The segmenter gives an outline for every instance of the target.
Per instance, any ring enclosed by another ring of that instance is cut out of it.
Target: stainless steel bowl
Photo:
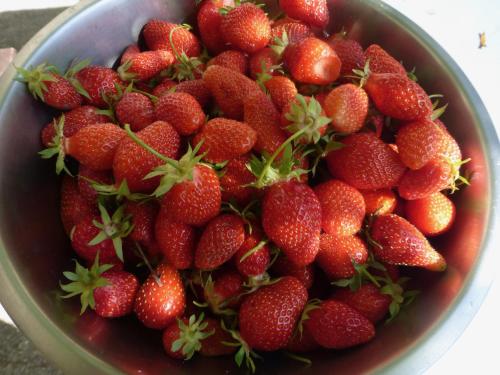
[[[461,333],[477,311],[491,282],[496,263],[493,259],[499,208],[499,142],[491,121],[479,97],[460,69],[433,39],[404,16],[378,0],[331,0],[332,31],[344,27],[365,46],[372,42],[381,44],[410,67],[415,64],[420,82],[428,93],[442,93],[450,105],[443,119],[459,142],[465,155],[473,160],[467,167],[474,172],[473,185],[456,194],[458,214],[453,230],[434,244],[447,258],[449,267],[445,274],[423,274],[419,281],[425,291],[393,324],[379,327],[377,338],[367,345],[347,351],[318,353],[312,356],[313,365],[307,368],[278,356],[269,356],[258,368],[260,373],[324,373],[351,374],[364,373],[411,374],[420,373],[436,361]],[[36,155],[40,148],[39,134],[41,128],[53,115],[30,97],[23,85],[13,82],[14,68],[9,68],[0,84],[0,289],[1,301],[20,329],[58,366],[69,373],[155,373],[186,374],[197,372],[207,374],[238,372],[231,359],[199,358],[187,364],[170,360],[163,353],[159,333],[141,328],[133,318],[105,321],[90,313],[79,318],[77,306],[60,302],[55,296],[62,270],[69,268],[72,252],[63,233],[58,213],[58,182],[53,173],[53,165],[43,161]],[[95,63],[111,65],[125,46],[135,40],[143,24],[154,16],[179,23],[193,15],[195,8],[193,0],[87,0],[64,12],[37,34],[18,55],[15,64],[19,66],[35,65],[47,60],[63,68],[74,58],[91,57]]]

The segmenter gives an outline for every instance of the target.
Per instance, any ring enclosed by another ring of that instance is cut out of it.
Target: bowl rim
[[[475,89],[458,65],[440,45],[425,31],[406,16],[381,0],[358,0],[366,3],[374,9],[380,8],[381,12],[412,34],[415,39],[449,70],[451,76],[470,105],[475,121],[481,125],[478,129],[482,146],[486,153],[485,164],[490,177],[489,186],[491,203],[488,214],[482,249],[463,283],[462,289],[445,311],[426,332],[399,356],[378,364],[373,373],[395,374],[407,373],[409,369],[419,374],[438,360],[453,344],[472,320],[482,303],[494,278],[495,261],[487,262],[486,259],[495,257],[494,245],[495,229],[500,229],[498,213],[500,198],[500,143],[492,121],[483,103]],[[0,289],[0,298],[4,307],[16,324],[47,358],[58,367],[72,372],[85,373],[97,370],[102,373],[117,374],[121,372],[86,349],[73,341],[44,314],[23,284],[7,253],[2,239],[0,239]],[[81,0],[80,2],[59,14],[36,34],[28,42],[19,52],[14,61],[4,73],[0,81],[0,114],[6,96],[14,83],[16,72],[13,64],[23,66],[37,49],[39,45],[43,43],[60,27],[77,15],[100,1],[98,0]],[[433,341],[431,347],[421,344]],[[70,365],[78,362],[78,369]]]

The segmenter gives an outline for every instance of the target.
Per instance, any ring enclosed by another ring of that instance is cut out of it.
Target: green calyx
[[[347,76],[347,78],[352,78],[356,80],[359,80],[359,87],[363,87],[366,83],[371,73],[371,71],[369,67],[369,59],[368,59],[365,64],[363,68],[363,70],[357,69],[353,69],[354,76]]]
[[[254,221],[257,220],[257,213],[260,209],[259,204],[259,200],[253,200],[250,202],[242,209],[239,208],[236,202],[231,200],[231,201],[222,203],[221,211],[226,212],[233,213],[241,217],[245,224],[247,228],[247,232],[251,235],[253,231],[253,227],[252,222],[256,222]]]
[[[66,271],[62,273],[67,279],[71,281],[69,284],[60,284],[61,289],[69,294],[62,296],[62,298],[70,298],[77,295],[80,295],[81,307],[80,315],[84,313],[88,307],[95,310],[94,289],[108,285],[110,283],[104,278],[100,276],[113,267],[113,265],[107,264],[99,265],[99,254],[97,254],[93,264],[90,269],[85,268],[75,260],[75,272]]]
[[[131,193],[127,183],[127,179],[122,180],[119,186],[117,186],[114,184],[102,184],[98,182],[88,178],[84,176],[79,176],[79,178],[82,178],[90,183],[93,189],[97,192],[99,196],[108,197],[114,197],[117,202],[122,202],[125,200],[135,202],[142,202],[151,199],[149,195],[138,193]]]
[[[44,92],[47,92],[48,90],[46,82],[57,82],[59,74],[58,70],[55,66],[43,63],[30,70],[20,67],[16,67],[19,76],[16,80],[27,84],[28,89],[35,99],[38,99],[44,102]]]
[[[64,127],[65,117],[63,113],[58,120],[54,119],[53,126],[55,130],[55,134],[52,140],[47,148],[39,152],[40,157],[44,159],[49,159],[57,155],[56,164],[56,173],[59,174],[64,170],[67,174],[71,176],[71,173],[65,164],[64,131]]]
[[[225,300],[221,299],[219,295],[215,291],[214,286],[215,288],[214,282],[210,274],[206,280],[203,284],[204,295],[205,297],[206,303],[203,304],[197,303],[198,307],[209,307],[212,312],[217,315],[230,316],[236,315],[236,312],[234,310],[227,308],[228,304],[236,300],[240,297],[239,295]]]
[[[299,334],[301,339],[302,338],[303,330],[303,326],[304,322],[308,320],[310,317],[311,310],[312,311],[317,309],[321,307],[320,306],[322,301],[319,299],[315,298],[308,301],[302,313],[296,328],[296,330],[294,334]]]
[[[256,369],[254,359],[262,359],[262,357],[253,351],[249,346],[243,339],[238,331],[226,328],[226,327],[223,321],[221,321],[221,325],[224,330],[228,332],[235,341],[233,342],[222,342],[224,345],[234,347],[239,347],[234,357],[236,363],[240,368],[244,361],[247,370],[248,368],[254,374]]]
[[[363,264],[359,264],[352,260],[353,267],[355,271],[353,276],[349,278],[337,280],[330,284],[341,287],[349,287],[351,291],[356,291],[361,287],[363,283],[367,281],[372,283],[380,289],[381,286],[376,277],[370,273],[369,268],[372,268],[380,270],[385,270],[385,267],[381,263],[377,262],[371,257],[367,262]]]
[[[385,273],[385,277],[379,279],[386,284],[380,288],[380,293],[390,296],[392,300],[389,306],[389,317],[386,321],[387,324],[394,319],[399,313],[402,306],[406,306],[413,302],[416,297],[421,291],[415,290],[409,290],[405,291],[403,286],[411,279],[407,277],[403,277],[399,278],[397,282],[393,282],[387,273]]]
[[[135,80],[136,76],[138,76],[134,73],[129,71],[132,65],[132,60],[127,60],[127,61],[118,67],[117,71],[120,77],[123,81],[127,82]]]
[[[274,38],[270,47],[280,58],[283,54],[285,50],[288,46],[290,44],[288,35],[286,31],[283,31],[281,38],[280,37],[276,37]]]
[[[473,172],[466,170],[462,175],[460,170],[463,165],[471,161],[473,159],[469,158],[455,162],[447,158],[446,161],[450,164],[452,172],[451,173],[449,190],[450,194],[454,193],[464,186],[470,186],[470,181],[473,176]]]
[[[440,107],[438,107],[440,103],[440,99],[444,96],[440,94],[432,94],[434,95],[429,95],[429,99],[436,99],[432,104],[433,111],[431,115],[431,120],[433,121],[437,119],[443,115],[446,110],[448,106],[448,103]]]
[[[201,341],[211,336],[215,333],[215,329],[205,333],[208,323],[204,321],[204,313],[202,312],[197,319],[194,314],[190,316],[187,326],[181,319],[177,319],[178,326],[180,331],[178,339],[173,342],[171,348],[172,352],[178,352],[180,349],[186,360],[191,359],[195,353],[201,350],[202,345]]]
[[[200,67],[204,64],[200,57],[188,57],[183,50],[181,53],[179,53],[173,41],[173,34],[178,30],[183,29],[187,30],[191,30],[191,26],[187,24],[183,24],[176,27],[171,30],[169,36],[169,42],[177,62],[167,69],[166,75],[170,78],[178,81],[191,80],[195,80],[195,73],[204,74]]]
[[[81,61],[71,65],[64,75],[64,76],[71,84],[79,94],[90,100],[90,96],[86,90],[85,90],[81,84],[74,76],[81,70],[90,65],[91,61],[90,59],[85,59]]]
[[[131,222],[131,215],[125,215],[124,209],[124,205],[121,206],[110,216],[105,207],[99,202],[98,206],[101,216],[101,222],[94,220],[93,225],[101,231],[87,244],[90,246],[94,246],[106,240],[110,239],[112,242],[117,256],[122,262],[124,261],[123,254],[123,248],[122,239],[128,236],[135,226]]]
[[[327,156],[330,152],[341,149],[345,145],[336,139],[342,134],[336,133],[332,130],[327,130],[327,132],[321,137],[317,143],[313,144],[299,145],[298,150],[301,153],[302,157],[310,156],[312,161],[311,165],[310,170],[313,176],[315,176],[317,171],[318,166],[320,161]]]

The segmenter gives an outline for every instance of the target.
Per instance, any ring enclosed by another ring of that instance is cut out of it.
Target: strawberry
[[[285,347],[292,337],[295,326],[307,301],[307,291],[302,284],[296,279],[289,276],[285,276],[275,283],[261,288],[246,297],[241,306],[238,314],[241,337],[251,348],[266,351],[274,351]]]
[[[249,152],[255,145],[257,138],[257,134],[255,130],[244,122],[221,118],[214,118],[206,123],[198,134],[193,139],[194,144],[201,144],[200,150],[205,154],[203,159],[213,163],[218,163],[236,158]]]
[[[151,171],[154,168],[162,165],[163,160],[152,154],[128,137],[125,137],[119,144],[112,164],[114,176],[117,183],[126,180],[130,191],[135,192],[150,192],[156,188],[160,182],[159,178],[145,178]],[[162,121],[157,121],[137,133],[136,136],[155,150],[162,155],[172,159],[177,159],[179,154],[180,138],[177,132],[169,123]]]
[[[392,73],[371,73],[368,78],[364,87],[371,100],[374,102],[376,108],[384,115],[405,121],[411,121],[428,118],[432,115],[432,104],[428,96],[422,88],[415,82],[400,74]]]
[[[279,57],[273,49],[266,47],[252,54],[249,60],[249,64],[250,74],[251,78],[256,80],[264,74],[273,75],[273,71],[279,63]]]
[[[131,216],[131,221],[133,228],[128,237],[130,240],[135,241],[148,247],[155,242],[155,223],[158,212],[158,205],[153,201],[140,202],[140,203],[129,201],[125,203],[125,213]]]
[[[268,268],[270,261],[270,253],[266,242],[262,241],[263,233],[257,226],[252,225],[252,234],[247,234],[243,243],[235,254],[234,257],[234,261],[237,269],[240,274],[247,277],[253,277],[262,275]]]
[[[228,269],[216,274],[214,280],[210,275],[203,286],[203,292],[204,298],[208,306],[214,314],[224,314],[227,312],[227,308],[236,307],[239,303],[239,297],[243,290],[243,285],[244,281],[242,276],[237,272],[231,269]]]
[[[104,98],[109,98],[118,94],[118,90],[117,87],[124,87],[125,85],[118,74],[113,69],[102,66],[89,66],[82,69],[75,74],[75,78],[88,94],[88,98],[85,101],[90,104],[100,108],[105,108],[108,106]]]
[[[248,59],[244,53],[236,50],[229,50],[221,53],[212,59],[207,63],[207,67],[214,65],[218,65],[226,68],[231,69],[242,74],[246,75],[248,68]]]
[[[365,214],[365,203],[362,194],[353,187],[339,180],[330,180],[314,187],[314,191],[318,198],[321,204],[322,228],[326,233],[338,236],[347,236],[355,234],[360,231]]]
[[[371,72],[378,73],[392,73],[401,75],[406,76],[406,71],[402,64],[395,59],[381,47],[376,44],[372,44],[365,50],[364,54],[365,60],[369,61],[369,67]]]
[[[321,208],[319,200],[312,189],[307,185],[294,181],[276,183],[269,187],[262,202],[262,224],[266,234],[277,246],[281,248],[287,257],[297,265],[306,265],[313,262],[319,250],[319,238],[321,226]]]
[[[319,349],[320,347],[318,343],[314,339],[314,338],[310,332],[305,326],[301,332],[296,331],[286,346],[286,350],[295,353],[304,353]]]
[[[456,213],[455,205],[453,203],[447,196],[439,192],[438,192],[421,199],[413,200],[406,202],[405,211],[407,220],[411,223],[426,236],[433,236],[441,234],[445,232],[450,228],[454,221]]]
[[[355,40],[347,38],[345,33],[339,33],[331,36],[326,42],[331,46],[338,56],[341,61],[341,70],[340,72],[341,76],[348,76],[353,74],[353,69],[362,69],[365,64],[365,59],[363,49],[359,43]]]
[[[374,324],[383,319],[387,314],[392,300],[390,296],[381,292],[375,285],[369,283],[367,284],[363,284],[358,290],[354,291],[347,288],[343,288],[336,291],[333,297],[336,300],[340,301],[353,308],[359,312]]]
[[[441,128],[445,136],[446,140],[440,153],[442,154],[443,158],[447,160],[452,164],[458,165],[462,160],[462,154],[459,146],[456,141],[453,137],[448,131],[445,125],[438,119],[434,121],[437,126]]]
[[[207,225],[203,232],[196,248],[194,262],[196,268],[203,270],[211,270],[223,264],[227,261],[236,253],[243,243],[245,239],[244,221],[239,217],[231,214],[223,214],[211,220]]]
[[[155,113],[157,119],[163,121],[170,123],[180,135],[190,135],[195,133],[205,123],[205,113],[195,98],[189,94],[181,92],[176,92],[172,93],[168,93],[161,96],[156,104]]]
[[[287,68],[294,80],[303,83],[319,85],[326,85],[333,82],[339,77],[341,64],[340,60],[333,49],[325,42],[314,37],[308,37],[295,44],[291,45],[285,50],[284,58],[285,67]]]
[[[330,299],[322,302],[319,308],[312,310],[309,314],[310,318],[304,323],[311,333],[315,341],[323,347],[331,349],[341,349],[350,347],[370,341],[375,336],[375,329],[372,323],[360,313],[345,303]]]
[[[122,125],[126,124],[130,124],[131,129],[134,131],[139,131],[152,123],[156,120],[154,105],[150,99],[147,96],[140,93],[131,92],[129,93],[125,93],[115,105],[115,113],[118,120]]]
[[[365,203],[366,210],[366,214],[374,214],[381,215],[393,213],[395,209],[397,204],[397,199],[395,194],[392,190],[388,189],[381,189],[379,190],[360,190],[360,192],[363,196]]]
[[[173,64],[175,60],[174,56],[170,51],[164,50],[156,50],[152,51],[147,51],[138,53],[134,55],[117,69],[121,79],[124,81],[145,81],[152,78],[165,69],[166,69]]]
[[[175,81],[170,79],[165,79],[160,82],[160,83],[156,85],[152,91],[152,95],[153,95],[158,98],[167,93],[177,91],[177,88],[178,82]]]
[[[226,202],[233,200],[235,200],[239,205],[244,206],[250,202],[257,192],[255,188],[246,185],[255,182],[255,176],[248,170],[247,165],[250,161],[250,155],[244,155],[239,157],[231,159],[226,165],[223,171],[223,174],[220,178],[220,184],[222,191],[222,200]]]
[[[176,318],[181,316],[185,308],[185,292],[180,275],[174,268],[166,264],[160,264],[140,287],[135,300],[134,310],[139,320],[148,328],[163,329],[173,322]]]
[[[376,257],[382,261],[390,264],[422,267],[432,271],[443,271],[446,267],[446,262],[442,255],[437,252],[429,243],[423,234],[413,225],[403,218],[393,214],[376,216],[371,229],[371,238],[379,244],[373,247],[373,251]]]
[[[89,307],[95,311],[97,315],[107,318],[114,318],[127,315],[132,312],[134,301],[138,288],[138,280],[133,274],[123,271],[109,270],[114,266],[107,264],[100,264],[97,256],[95,261],[90,269],[85,268],[75,261],[76,265],[75,272],[64,272],[64,276],[68,278],[71,282],[68,284],[61,284],[62,290],[69,293],[62,297],[67,298],[78,295],[80,295],[81,305],[82,303],[81,314]]]
[[[226,47],[222,33],[220,29],[221,23],[223,19],[223,16],[220,11],[222,7],[234,7],[234,0],[205,0],[200,7],[197,16],[197,23],[199,32],[203,43],[210,52],[214,54],[217,54],[223,51]]]
[[[205,108],[210,104],[211,100],[211,93],[208,87],[202,79],[198,79],[194,80],[190,80],[181,82],[176,85],[176,93],[185,93],[189,94],[194,97],[203,108]]]
[[[329,12],[326,0],[312,0],[308,1],[302,0],[279,0],[279,7],[290,17],[302,21],[312,26],[322,28],[326,27],[329,22]]]
[[[190,268],[193,262],[195,246],[195,241],[196,237],[194,229],[190,226],[185,224],[179,223],[169,217],[169,213],[164,210],[160,210],[155,223],[155,237],[166,261],[175,268],[180,270]]]
[[[327,156],[328,169],[333,176],[342,180],[358,189],[374,189],[389,188],[397,185],[402,176],[405,171],[405,167],[400,160],[398,154],[372,133],[356,133],[348,136],[341,141],[345,145],[341,149],[330,152]]]
[[[66,234],[70,235],[72,228],[82,220],[86,218],[97,214],[97,208],[95,204],[91,204],[79,191],[77,181],[69,176],[65,175],[62,180],[60,197],[60,217]]]
[[[134,43],[127,46],[127,47],[122,54],[120,60],[120,65],[124,65],[127,61],[132,59],[132,57],[140,53],[141,51],[139,47],[136,43]]]
[[[280,115],[270,98],[259,90],[250,94],[245,101],[244,110],[244,121],[257,132],[257,140],[254,149],[260,153],[265,152],[272,154],[287,138],[285,133],[280,127],[279,123],[280,119]]]
[[[220,66],[214,65],[207,68],[203,76],[203,79],[214,97],[217,104],[224,114],[224,117],[239,120],[243,118],[243,106],[244,102],[249,95],[254,92],[260,92],[259,86],[253,81],[242,74]]]
[[[440,191],[449,188],[454,183],[453,166],[447,161],[439,158],[430,161],[424,166],[417,170],[408,170],[403,176],[398,187],[398,191],[401,198],[408,200],[422,199]]]
[[[99,184],[110,185],[113,183],[112,176],[109,171],[96,171],[89,168],[83,165],[79,165],[78,176],[78,189],[82,197],[85,199],[91,204],[95,205],[97,201],[98,197],[98,193],[93,186],[92,181]]]
[[[327,234],[321,234],[320,249],[317,257],[317,261],[319,265],[330,279],[350,278],[355,275],[355,270],[353,266],[353,261],[357,264],[363,264],[367,261],[368,255],[368,251],[365,243],[358,236],[338,236]]]
[[[368,112],[369,101],[366,92],[358,86],[349,83],[337,87],[332,90],[325,99],[324,108],[327,115],[332,121],[332,128],[336,131],[349,134],[359,131],[364,125]]]
[[[201,51],[199,42],[195,35],[193,34],[186,28],[181,25],[175,24],[160,20],[152,19],[143,27],[143,34],[146,44],[150,50],[165,50],[170,52],[174,55],[185,53],[189,57],[199,56]]]
[[[223,18],[220,27],[221,33],[225,41],[233,47],[248,53],[253,53],[265,47],[271,39],[271,27],[269,19],[263,10],[251,3],[242,3],[244,4],[230,10]]]
[[[314,35],[309,26],[302,22],[298,21],[288,21],[283,23],[278,24],[274,23],[271,32],[271,40],[276,42],[276,39],[284,40],[288,39],[288,44],[293,44],[297,43],[306,38],[314,36]]]
[[[44,63],[31,70],[28,70],[20,67],[16,69],[20,76],[19,81],[27,84],[28,89],[35,99],[38,99],[50,106],[59,110],[67,111],[78,107],[82,104],[83,98],[69,80],[59,74],[56,67]]]
[[[314,268],[313,264],[309,264],[305,266],[298,266],[285,256],[279,256],[273,265],[271,269],[274,274],[280,277],[285,276],[292,276],[298,280],[303,284],[306,289],[310,289],[313,284],[315,275]]]
[[[278,111],[283,112],[283,108],[296,98],[298,93],[294,82],[288,78],[283,76],[274,76],[267,80],[264,84],[265,88],[267,89],[272,100]]]
[[[210,357],[228,355],[235,353],[236,348],[224,344],[225,342],[229,342],[231,338],[230,334],[221,327],[221,323],[215,319],[208,317],[204,320],[208,324],[206,330],[209,332],[213,331],[214,333],[207,338],[202,342],[202,346],[200,352],[204,356],[208,356]]]

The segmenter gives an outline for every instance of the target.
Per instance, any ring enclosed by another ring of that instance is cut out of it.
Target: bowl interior
[[[334,371],[345,374],[371,371],[420,372],[434,361],[459,334],[476,310],[491,278],[491,269],[478,260],[488,255],[487,237],[492,228],[490,214],[497,203],[492,198],[491,158],[498,148],[498,139],[492,140],[492,125],[479,99],[459,69],[434,41],[408,20],[379,1],[334,0],[329,2],[332,16],[331,32],[344,29],[365,47],[372,43],[378,43],[404,62],[407,69],[415,68],[419,81],[428,93],[442,93],[449,107],[442,119],[461,145],[464,156],[473,158],[466,168],[474,172],[473,185],[455,194],[458,211],[456,223],[451,231],[433,243],[448,259],[449,267],[445,274],[415,273],[416,282],[425,292],[390,325],[379,327],[377,339],[359,348],[338,352],[323,352],[312,355],[313,365],[305,369],[300,364],[271,355],[257,367],[263,373],[308,373]],[[0,151],[0,202],[0,234],[3,248],[0,252],[1,283],[6,286],[1,294],[7,309],[17,323],[57,365],[73,373],[98,369],[102,372],[130,372],[186,374],[196,370],[207,374],[237,371],[231,360],[199,358],[188,363],[172,361],[163,354],[160,332],[143,329],[133,317],[116,320],[104,320],[91,313],[79,317],[77,305],[57,300],[56,293],[62,272],[70,267],[73,254],[63,232],[58,213],[59,181],[54,175],[52,162],[42,161],[36,153],[41,149],[39,131],[55,115],[39,103],[35,103],[21,84],[9,82],[14,74],[11,69],[5,76],[0,91]],[[64,69],[74,58],[91,58],[94,63],[112,65],[125,47],[136,39],[143,25],[152,17],[180,22],[192,17],[195,11],[194,1],[156,0],[85,1],[60,17],[32,40],[17,58],[17,64],[27,66],[49,61]]]

